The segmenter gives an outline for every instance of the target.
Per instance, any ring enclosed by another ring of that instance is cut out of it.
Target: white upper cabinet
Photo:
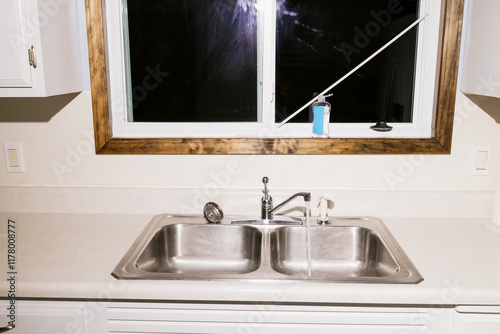
[[[464,40],[462,57],[461,80],[461,91],[467,93],[500,98],[500,63],[498,56],[500,53],[500,27],[498,20],[500,9],[500,1],[496,0],[467,0],[466,14],[464,17]]]
[[[31,70],[28,55],[28,44],[26,30],[26,21],[24,5],[21,0],[7,1],[0,2],[0,13],[1,17],[0,24],[0,45],[2,45],[2,52],[0,52],[0,87],[32,87]]]
[[[0,97],[41,97],[82,91],[82,74],[76,1],[60,0],[11,0],[0,2]]]

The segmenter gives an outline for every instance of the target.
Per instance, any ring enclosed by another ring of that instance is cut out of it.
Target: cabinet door
[[[470,0],[466,2],[466,14],[464,19],[465,30],[463,54],[461,58],[461,91],[467,93],[500,98],[500,63],[498,60],[498,54],[500,51],[500,26],[498,23],[498,14],[500,10],[500,1],[496,0]]]
[[[500,307],[478,306],[477,307],[471,306],[467,307],[459,306],[453,316],[453,329],[452,334],[465,334],[488,333],[500,333]]]
[[[99,323],[99,317],[94,312],[89,318],[89,311],[92,311],[86,303],[68,302],[28,301],[17,301],[11,306],[10,301],[0,301],[0,327],[6,326],[12,318],[14,321],[15,328],[7,332],[9,334],[56,334],[64,333],[81,334],[101,334],[108,333],[105,323]],[[9,317],[10,314],[13,318]]]
[[[24,2],[21,0],[0,1],[0,87],[32,87],[31,68],[29,61],[28,50],[30,46],[27,31],[27,20],[25,14]]]

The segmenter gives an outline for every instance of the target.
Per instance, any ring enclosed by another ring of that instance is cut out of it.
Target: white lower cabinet
[[[15,328],[5,333],[12,334],[195,334],[330,334],[447,334],[500,333],[500,307],[481,307],[473,306],[452,308],[384,307],[297,305],[202,303],[140,303],[76,301],[32,301],[23,300],[15,302]],[[0,328],[8,324],[10,304],[8,300],[0,300]]]
[[[458,306],[453,315],[453,329],[452,334],[466,334],[489,333],[500,333],[500,307],[494,306]]]
[[[459,306],[454,309],[446,307],[439,308],[377,307],[294,305],[202,303],[138,303],[75,301],[16,301],[13,308],[9,300],[0,300],[0,329],[14,319],[15,328],[5,333],[12,334],[173,334],[270,334],[278,333],[297,334],[413,334],[421,333],[432,334],[453,334],[500,333],[500,306]]]

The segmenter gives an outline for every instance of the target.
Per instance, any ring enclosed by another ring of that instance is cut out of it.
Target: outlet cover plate
[[[23,161],[21,143],[4,143],[4,151],[7,173],[20,173],[24,172],[24,165]],[[17,161],[11,161],[11,157],[17,156]],[[9,153],[10,150],[10,155]]]

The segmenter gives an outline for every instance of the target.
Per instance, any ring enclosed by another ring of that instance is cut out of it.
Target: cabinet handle
[[[37,63],[35,47],[32,45],[30,49],[28,49],[29,59],[29,64],[35,68],[37,67]]]
[[[0,333],[4,333],[10,331],[10,330],[15,328],[15,325],[8,325],[4,327],[1,327],[0,329]]]

